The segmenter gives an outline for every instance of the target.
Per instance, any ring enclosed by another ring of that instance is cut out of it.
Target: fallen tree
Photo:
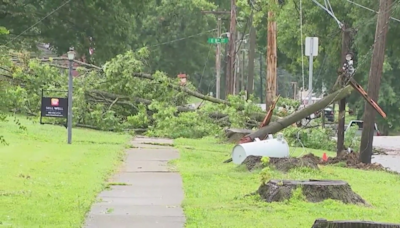
[[[263,127],[260,129],[245,136],[253,140],[256,138],[260,138],[261,139],[265,138],[269,134],[274,134],[287,127],[303,119],[333,103],[337,101],[342,99],[350,94],[353,90],[352,86],[346,86],[346,87],[335,92],[323,98],[314,104],[310,105],[307,107],[291,114],[274,122],[272,122],[267,126]]]
[[[178,80],[169,78],[162,71],[149,74],[141,72],[146,68],[142,61],[144,57],[139,53],[128,52],[116,57],[101,67],[80,63],[85,69],[81,71],[77,68],[81,73],[79,77],[74,78],[73,106],[74,112],[73,126],[89,127],[95,129],[119,131],[139,128],[142,133],[147,128],[147,134],[154,136],[171,137],[184,137],[195,138],[219,134],[226,128],[251,128],[258,127],[265,117],[266,113],[262,112],[260,108],[249,100],[245,100],[239,96],[230,96],[227,100],[223,100],[201,94],[188,82],[185,86],[181,86]],[[13,82],[9,84],[4,99],[7,102],[3,105],[9,110],[36,115],[40,114],[40,93],[42,89],[50,91],[63,91],[67,90],[68,81],[66,76],[69,72],[62,70],[66,67],[58,67],[66,60],[62,58],[44,59],[32,59],[26,58],[20,59],[17,54],[13,61],[4,61],[2,73],[7,74],[7,78]],[[189,100],[192,96],[202,99],[200,107],[190,105]],[[43,118],[45,122],[52,124],[64,124],[64,120]],[[292,107],[297,102],[286,101]],[[278,121],[278,116],[274,115],[272,121]],[[57,96],[65,96],[64,92]],[[56,96],[53,92],[51,96]]]

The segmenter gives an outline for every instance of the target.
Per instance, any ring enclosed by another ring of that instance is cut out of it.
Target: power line
[[[44,17],[42,18],[34,24],[22,32],[14,38],[5,44],[7,45],[14,41],[18,38],[25,33],[30,30],[44,20],[53,14],[57,11],[59,10],[67,4],[73,0],[67,0],[67,1],[52,11]]]
[[[377,13],[379,12],[372,9],[362,5],[358,3],[354,2],[350,0],[347,0],[347,2],[351,3],[359,7],[370,11],[376,13]],[[389,18],[395,21],[400,22],[400,19],[395,18],[391,17]],[[394,2],[393,4],[395,4]]]
[[[325,7],[317,1],[316,0],[312,0],[314,3],[324,10],[338,23],[340,29],[341,28],[342,28],[343,25],[342,22],[337,19],[333,12],[333,11],[330,10],[326,7]],[[326,0],[325,3],[327,3]],[[330,4],[329,5],[330,7]]]
[[[199,33],[177,39],[169,41],[154,45],[148,46],[149,48],[154,47],[160,46],[176,42],[188,39],[202,35],[216,30],[218,29],[212,29],[210,30],[204,31]]]

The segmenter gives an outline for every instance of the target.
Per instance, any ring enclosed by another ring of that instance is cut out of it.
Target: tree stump
[[[359,195],[352,191],[350,186],[347,182],[339,180],[309,180],[305,181],[287,180],[270,180],[270,181],[261,185],[258,190],[259,195],[267,202],[279,202],[288,199],[292,196],[292,191],[300,187],[307,201],[312,202],[320,202],[326,199],[330,199],[339,200],[347,204],[367,204],[365,200],[360,197]]]
[[[325,219],[317,219],[311,228],[400,228],[400,224],[383,223],[366,221],[328,221]]]

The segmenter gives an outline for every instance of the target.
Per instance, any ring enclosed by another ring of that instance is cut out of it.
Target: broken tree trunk
[[[267,202],[279,202],[284,201],[292,197],[292,194],[295,189],[300,188],[307,201],[316,203],[323,201],[327,199],[339,200],[347,204],[368,204],[359,195],[353,192],[350,186],[347,182],[339,180],[310,180],[306,181],[286,180],[271,180],[266,183],[264,183],[260,186],[258,190],[258,194]]]
[[[337,91],[323,98],[317,102],[288,116],[281,119],[277,121],[270,123],[269,125],[262,128],[257,131],[250,134],[246,136],[253,140],[256,138],[264,139],[268,134],[274,134],[285,128],[302,119],[324,108],[330,104],[339,100],[349,95],[354,89],[349,85],[344,88]]]

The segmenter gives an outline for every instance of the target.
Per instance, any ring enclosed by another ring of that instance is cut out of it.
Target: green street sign
[[[228,40],[230,39],[226,38],[208,38],[208,43],[213,44],[224,43],[228,43]]]

